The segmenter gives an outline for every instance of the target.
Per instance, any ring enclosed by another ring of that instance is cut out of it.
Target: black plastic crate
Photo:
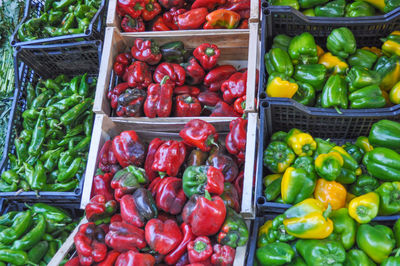
[[[252,222],[252,226],[249,239],[253,240],[248,242],[250,243],[249,244],[247,248],[247,261],[246,265],[249,266],[258,265],[256,264],[255,253],[257,248],[257,244],[258,232],[259,228],[268,220],[274,219],[277,215],[278,214],[271,214],[260,217],[256,217],[253,223]],[[392,226],[400,217],[400,214],[396,216],[378,216],[371,221],[378,222],[385,225]]]
[[[7,135],[5,141],[2,161],[0,163],[0,174],[9,168],[8,153],[14,153],[14,142],[15,136],[22,130],[22,123],[21,114],[26,108],[26,89],[29,83],[35,87],[37,83],[40,79],[52,78],[62,74],[71,76],[88,73],[88,77],[97,77],[99,69],[102,41],[89,41],[72,44],[50,45],[23,47],[17,47],[14,58],[15,76],[15,89],[11,112],[10,112]],[[39,197],[32,191],[19,193],[13,192],[0,192],[0,198],[12,199],[17,201],[28,202],[63,203],[79,204],[83,189],[84,175],[81,180],[78,188],[71,192],[39,192]]]
[[[33,203],[27,204],[18,202],[16,201],[12,201],[4,200],[4,199],[0,202],[1,210],[0,215],[3,215],[11,211],[22,211],[27,210],[27,206],[35,204]],[[52,203],[48,205],[50,205],[56,207],[61,208],[67,212],[74,220],[77,220],[83,217],[84,213],[84,210],[80,209],[78,204],[55,203]]]
[[[296,102],[295,100],[288,98],[268,97],[265,91],[268,78],[268,74],[265,67],[264,56],[271,48],[274,37],[279,34],[285,34],[293,37],[304,32],[309,32],[314,36],[316,43],[326,50],[326,39],[333,29],[345,26],[349,28],[353,33],[356,39],[358,48],[366,46],[381,46],[380,38],[385,37],[395,30],[399,30],[400,26],[400,8],[397,9],[385,15],[388,15],[395,11],[396,15],[391,16],[390,19],[378,19],[374,20],[375,17],[363,17],[368,19],[359,18],[350,22],[343,18],[328,18],[314,17],[298,16],[288,6],[272,6],[274,7],[263,8],[261,25],[262,29],[261,44],[261,55],[259,85],[259,99],[268,101],[271,107],[273,122],[283,125],[288,125],[311,118],[316,119],[321,119],[321,123],[329,123],[332,125],[338,123],[347,123],[351,121],[363,119],[362,123],[373,123],[379,118],[383,118],[392,117],[400,115],[400,104],[390,107],[374,109],[340,109],[344,114],[339,114],[335,109],[331,108],[308,107]],[[358,124],[352,123],[350,127],[358,127]]]
[[[47,0],[26,0],[25,6],[24,15],[21,21],[16,28],[11,37],[11,46],[23,46],[39,44],[64,43],[68,43],[75,42],[79,41],[102,40],[104,35],[105,16],[105,12],[107,5],[107,0],[102,0],[99,8],[97,12],[93,17],[90,23],[85,32],[78,34],[65,35],[61,36],[45,38],[38,39],[30,41],[21,42],[18,38],[18,30],[22,24],[31,18],[35,18],[40,17],[44,10],[44,5]]]
[[[263,165],[263,153],[269,142],[271,135],[278,131],[283,131],[287,132],[293,128],[297,128],[309,133],[314,137],[326,139],[328,138],[340,145],[349,142],[354,142],[358,136],[368,136],[372,124],[384,118],[396,121],[400,121],[400,116],[392,117],[387,114],[386,117],[371,117],[367,118],[362,116],[331,117],[317,116],[305,112],[300,114],[291,110],[287,111],[274,105],[264,100],[260,102],[260,124],[257,160],[256,197],[257,214],[261,215],[270,212],[282,213],[292,205],[273,202],[266,202],[263,191],[264,189],[262,180],[264,176],[270,173]],[[279,121],[279,119],[285,120],[291,122]]]

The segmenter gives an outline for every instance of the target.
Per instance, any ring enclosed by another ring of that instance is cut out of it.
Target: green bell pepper
[[[380,81],[380,77],[378,73],[372,70],[369,70],[359,66],[353,66],[347,74],[346,79],[345,77],[346,80],[349,84],[349,89],[350,93],[370,85],[379,85]]]
[[[374,191],[379,195],[380,199],[379,210],[379,215],[391,215],[396,214],[400,212],[400,182],[384,182]]]
[[[264,195],[267,201],[272,201],[274,200],[280,195],[281,191],[281,187],[282,175],[280,174],[273,174],[265,177],[264,176],[263,182],[265,186]]]
[[[287,132],[282,131],[278,131],[274,133],[272,134],[274,135],[272,135],[270,140],[271,142],[276,141],[280,141],[284,142],[286,141],[287,133]]]
[[[288,52],[292,60],[293,64],[317,64],[318,60],[317,51],[317,47],[313,36],[309,32],[305,32],[300,35],[295,36],[291,41],[289,45]]]
[[[367,167],[367,171],[373,176],[381,180],[386,181],[400,181],[400,154],[390,149],[383,147],[377,147],[366,154],[363,159],[363,164]]]
[[[385,106],[386,105],[386,101],[383,95],[381,90],[378,85],[370,85],[352,92],[349,96],[350,104],[350,108],[355,109],[381,108]]]
[[[314,159],[312,157],[308,156],[303,156],[296,158],[296,159],[293,164],[293,167],[298,169],[302,169],[306,171],[313,179],[316,179],[314,163]]]
[[[278,141],[274,141],[269,144],[263,155],[263,163],[268,169],[274,173],[282,173],[292,164],[295,159],[295,155],[293,151],[286,143]]]
[[[265,64],[268,74],[271,74],[275,72],[282,73],[288,76],[292,76],[293,74],[293,65],[291,60],[287,52],[280,48],[272,48],[269,52],[265,54]]]
[[[364,153],[366,153],[371,150],[373,150],[373,146],[370,143],[368,138],[364,136],[359,136],[356,140],[355,145],[361,149]]]
[[[295,237],[287,233],[283,224],[284,216],[283,214],[276,216],[272,221],[271,227],[268,229],[268,233],[266,235],[266,240],[268,243],[281,242],[289,242],[295,240]]]
[[[385,55],[390,56],[395,55],[400,56],[400,31],[396,30],[398,31],[394,31],[387,36],[386,38],[382,38],[381,41],[384,42],[381,48],[382,51]]]
[[[302,13],[306,16],[310,16],[315,17],[315,15],[316,17],[315,12],[313,8],[311,8],[304,10]]]
[[[298,0],[269,0],[270,4],[274,6],[289,6],[297,10],[300,8]]]
[[[345,250],[340,242],[332,240],[318,240],[314,239],[310,240],[299,239],[295,245],[296,249],[306,261],[307,265],[319,266],[334,265],[342,265],[345,260],[346,256]]]
[[[184,62],[187,55],[187,51],[184,46],[184,43],[181,41],[175,41],[164,44],[160,47],[159,47],[152,42],[151,47],[152,53],[155,54],[161,52],[163,60],[167,62],[178,63],[182,63]]]
[[[329,151],[333,151],[339,153],[343,159],[343,168],[347,168],[347,169],[355,171],[356,170],[360,167],[359,166],[356,160],[343,148],[339,146],[335,146]]]
[[[328,2],[330,0],[299,0],[300,7],[303,9],[311,8],[315,6],[324,4]]]
[[[399,7],[400,7],[400,1],[398,0],[386,0],[384,1],[385,3],[384,12],[387,13],[388,13]]]
[[[359,147],[354,144],[347,142],[343,147],[346,152],[359,164],[361,162],[364,155],[364,153]]]
[[[286,170],[282,178],[281,189],[281,193],[282,199],[285,203],[292,204],[296,204],[311,196],[313,194],[316,184],[316,177],[314,171],[308,172],[304,169],[300,168],[289,167]],[[312,162],[312,157],[307,157],[310,158]],[[298,158],[304,158],[303,156]]]
[[[298,85],[298,89],[292,99],[296,100],[297,102],[307,106],[313,106],[315,102],[316,95],[315,90],[310,84],[303,82],[297,82]]]
[[[358,247],[366,253],[374,262],[378,263],[382,263],[391,253],[395,245],[395,241],[394,236],[392,230],[388,227],[383,225],[379,225],[361,224],[358,229],[357,234],[356,240]]]
[[[361,266],[359,265],[366,266],[375,266],[376,264],[361,250],[356,249],[352,249],[347,253],[346,258],[344,265],[347,266]]]
[[[348,250],[353,247],[356,238],[357,224],[350,216],[347,208],[343,208],[336,210],[332,211],[330,218],[333,222],[334,226],[334,231],[329,238],[331,239],[340,241],[345,249]]]
[[[394,237],[396,241],[396,247],[399,248],[400,246],[400,219],[398,219],[394,225],[393,227]]]
[[[211,170],[209,166],[201,165],[203,166],[190,166],[186,168],[183,174],[182,180],[182,184],[183,190],[185,194],[188,198],[195,194],[203,194],[205,191],[207,186],[211,186],[218,184],[221,180],[221,171],[214,172],[216,171]]]
[[[389,148],[393,150],[400,151],[400,123],[393,121],[384,119],[377,122],[372,125],[368,138],[370,144],[377,147],[384,147]]]
[[[280,48],[285,51],[287,52],[288,50],[288,48],[292,39],[292,38],[284,34],[280,34],[276,36],[275,36],[273,40],[272,48]]]
[[[344,79],[339,75],[333,75],[329,77],[329,78],[324,87],[322,92],[321,105],[324,108],[331,108],[331,107],[335,108],[338,113],[341,114],[340,108],[347,109],[348,102],[347,93],[347,85]]]
[[[321,91],[325,83],[327,74],[327,71],[324,65],[320,64],[311,64],[307,65],[296,65],[294,74],[293,78],[297,81],[299,81],[310,84],[316,91]]]
[[[335,0],[329,2],[322,6],[316,6],[314,10],[315,11],[315,15],[319,17],[343,17],[345,12],[346,1],[344,0]]]
[[[356,172],[353,170],[352,170],[342,167],[341,171],[339,175],[335,180],[335,181],[340,183],[343,184],[351,184],[355,182],[357,178]]]
[[[342,157],[339,153],[335,152],[331,152],[324,154],[320,154],[315,160],[315,169],[318,175],[323,178],[329,181],[334,181],[341,173],[343,165],[344,162]]]
[[[367,193],[374,191],[375,189],[379,187],[379,183],[377,179],[371,176],[367,175],[362,175],[357,178],[357,179],[355,183],[351,185],[349,191],[356,196],[360,196]]]
[[[245,245],[247,242],[249,234],[247,226],[244,220],[241,215],[237,214],[231,207],[227,207],[227,211],[225,220],[222,226],[218,235],[218,243],[223,245],[227,245],[235,249],[236,247]]]
[[[357,49],[355,53],[348,58],[348,62],[352,67],[357,66],[364,68],[371,69],[378,58],[378,56],[374,53],[370,51],[363,49]],[[367,4],[368,3],[362,2],[363,3]]]
[[[379,58],[376,63],[373,70],[377,72],[380,75],[381,79],[380,84],[380,88],[386,91],[391,90],[400,78],[400,57],[395,55],[390,57],[384,56],[379,57]]]
[[[395,255],[396,256],[391,256],[385,259],[380,265],[381,266],[399,266],[400,264],[400,260],[399,253],[400,251],[397,251]]]
[[[283,264],[291,262],[295,254],[294,250],[292,248],[289,244],[285,243],[281,243],[277,242],[278,243],[270,243],[256,250],[256,257],[259,264],[265,266],[283,265]]]
[[[319,156],[317,155],[328,153],[332,148],[336,146],[336,144],[328,140],[324,140],[320,138],[316,138],[313,140],[315,140],[317,144],[317,148],[314,154],[314,160]]]
[[[358,2],[357,0],[351,3],[346,6],[346,10],[345,17],[355,17],[374,16],[375,14],[375,8],[366,2],[362,1],[359,0]]]
[[[327,39],[327,49],[333,54],[343,59],[346,59],[350,55],[356,52],[356,42],[355,38],[353,34],[348,28],[342,27],[341,28],[337,28],[333,30]]]

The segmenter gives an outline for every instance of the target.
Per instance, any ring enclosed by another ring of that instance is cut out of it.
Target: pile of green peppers
[[[77,225],[68,213],[62,209],[42,203],[38,203],[31,206],[25,211],[11,211],[0,217],[0,265],[33,265],[47,265],[69,235]]]
[[[23,129],[15,139],[15,149],[14,154],[9,153],[9,169],[1,174],[0,187],[0,192],[10,192],[19,190],[28,191],[57,191],[61,192],[72,191],[77,187],[85,170],[93,123],[94,115],[92,111],[94,88],[96,84],[95,79],[88,78],[86,74],[69,79],[63,74],[54,79],[40,80],[35,88],[28,83],[26,91],[26,109],[22,114],[22,125]]]
[[[340,109],[357,109],[380,108],[400,103],[400,52],[394,52],[400,48],[400,32],[394,31],[386,38],[382,40],[383,44],[381,49],[374,47],[357,47],[356,39],[348,28],[342,27],[333,30],[327,38],[326,43],[327,52],[316,44],[314,37],[308,31],[292,38],[286,35],[278,35],[274,38],[272,47],[265,55],[265,65],[269,76],[266,91],[268,97],[283,97],[292,98],[303,105],[327,108],[334,108],[340,113]]]
[[[57,1],[53,0],[46,0],[44,6],[43,14],[39,17],[35,17],[28,20],[19,27],[18,32],[18,37],[19,41],[30,41],[42,38],[54,37],[58,36],[84,33],[91,21],[93,17],[97,12],[101,4],[101,0],[61,0]]]

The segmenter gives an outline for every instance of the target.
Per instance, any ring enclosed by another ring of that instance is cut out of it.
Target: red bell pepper
[[[124,222],[134,225],[138,227],[143,227],[147,221],[157,216],[157,209],[153,198],[150,191],[144,188],[139,188],[131,195],[125,195],[122,197],[120,202],[121,216]]]
[[[199,101],[196,97],[191,96],[187,94],[183,94],[176,97],[175,108],[175,112],[174,112],[176,117],[191,117],[200,116],[202,109],[201,105]]]
[[[166,24],[163,18],[164,17],[158,17],[154,22],[152,26],[152,31],[169,31],[171,30]]]
[[[75,257],[66,262],[64,266],[80,266],[79,257],[77,257],[79,256]]]
[[[220,51],[217,46],[213,44],[204,43],[194,49],[193,53],[194,57],[199,61],[202,67],[206,70],[210,70],[215,66],[216,66],[218,59],[220,56]]]
[[[237,191],[234,185],[228,182],[225,182],[224,185],[224,191],[222,195],[219,196],[224,200],[225,206],[230,207],[236,211],[236,212],[240,212],[239,200],[239,196]]]
[[[204,7],[208,9],[209,10],[213,10],[216,6],[220,5],[224,5],[226,2],[226,0],[195,0],[191,7],[192,9]]]
[[[179,29],[177,23],[178,16],[186,12],[188,10],[184,9],[178,9],[174,7],[168,11],[164,13],[162,17],[163,19],[163,21],[167,27],[173,30],[177,30]]]
[[[146,100],[144,104],[144,112],[146,116],[150,118],[161,117],[169,117],[171,113],[173,89],[173,85],[166,82],[169,78],[168,76],[164,76],[163,80],[158,84],[150,84],[147,91],[148,93]]]
[[[230,122],[230,131],[225,140],[226,148],[230,154],[235,155],[237,158],[239,162],[244,162],[245,158],[246,141],[247,131],[247,120],[242,118],[238,118]]]
[[[121,23],[121,27],[124,32],[144,32],[145,30],[145,25],[142,18],[140,17],[134,18],[130,17],[132,16],[126,15],[122,18]]]
[[[128,68],[123,77],[123,80],[127,82],[131,88],[132,87],[143,89],[147,88],[152,82],[152,76],[148,66],[145,62],[137,61],[128,67]]]
[[[118,76],[122,77],[126,70],[128,66],[131,62],[132,61],[132,57],[130,53],[121,53],[115,58],[115,62],[113,67],[114,71]]]
[[[167,255],[171,251],[175,249],[183,239],[182,233],[179,228],[178,224],[173,220],[167,220],[164,222],[158,219],[152,219],[147,222],[145,229],[145,237],[146,241],[151,248],[153,250],[163,255]]]
[[[116,200],[119,202],[123,195],[133,193],[135,190],[148,182],[148,180],[144,169],[140,168],[131,165],[117,172],[114,176],[111,182],[111,187],[116,190],[114,194]]]
[[[183,0],[158,0],[158,2],[166,9],[177,8],[181,8],[186,4],[185,2],[187,1]]]
[[[79,259],[81,265],[90,265],[95,262],[100,262],[104,260],[106,256],[107,252],[107,246],[103,243],[98,241],[105,241],[102,239],[98,239],[101,234],[101,238],[104,236],[104,232],[100,232],[103,230],[96,227],[94,223],[90,222],[85,224],[80,225],[78,231],[74,237],[74,241],[77,253],[78,253]]]
[[[211,262],[213,265],[220,266],[232,266],[234,261],[235,255],[235,249],[227,245],[215,244],[213,247],[213,251],[214,251],[213,255],[211,257]]]
[[[120,214],[116,214],[112,216],[110,220],[111,223],[116,222],[122,222],[122,216]]]
[[[118,105],[118,97],[128,89],[130,88],[129,84],[126,82],[122,83],[120,83],[113,88],[113,89],[108,92],[107,96],[111,101],[111,107],[114,109],[116,109]]]
[[[224,203],[222,199],[218,196],[214,196],[211,198],[210,194],[205,190],[205,196],[201,196],[196,194],[192,196],[188,202],[185,205],[183,209],[182,214],[183,221],[191,226],[193,233],[197,236],[206,236],[213,235],[217,233],[221,227],[225,219],[226,213],[226,208]]]
[[[243,188],[244,175],[244,171],[241,171],[238,175],[234,182],[234,185],[238,193],[239,197],[239,202],[240,204],[242,200]],[[253,179],[253,183],[255,182]],[[254,184],[253,185],[254,187]]]
[[[124,16],[127,14],[133,18],[138,18],[141,14],[145,6],[144,0],[118,0],[117,3],[117,13],[118,11],[119,15]]]
[[[218,134],[216,131],[215,127],[211,124],[203,120],[199,119],[194,119],[186,123],[184,127],[179,134],[182,139],[183,139],[184,143],[192,147],[196,147],[205,152],[210,151],[212,145],[215,145],[218,140]]]
[[[86,217],[90,222],[94,222],[111,216],[116,212],[117,208],[117,203],[114,199],[107,201],[106,198],[102,195],[95,195],[95,196],[91,198],[90,202],[86,205],[85,209]]]
[[[243,19],[238,28],[239,29],[249,29],[248,19],[244,19],[244,21]]]
[[[195,235],[193,234],[191,229],[189,225],[185,223],[182,223],[180,227],[181,230],[183,234],[183,238],[179,245],[167,255],[164,257],[164,261],[169,265],[175,265],[179,260],[185,253],[187,250],[187,246],[189,242],[195,239]]]
[[[238,72],[232,75],[222,84],[221,89],[223,96],[224,101],[228,103],[233,103],[236,99],[246,95],[247,81],[247,71],[243,72],[245,73]]]
[[[146,92],[144,90],[136,88],[130,88],[120,95],[117,100],[118,104],[116,110],[117,117],[118,116],[138,117],[142,116],[143,111],[142,111],[146,96]],[[114,100],[113,98],[112,101]]]
[[[145,158],[145,146],[142,144],[134,130],[124,131],[114,138],[112,142],[112,150],[118,161],[121,166],[124,167],[131,165],[141,166],[144,162]]]
[[[177,23],[179,30],[184,30],[199,29],[206,21],[206,17],[208,13],[208,12],[207,8],[195,8],[197,9],[192,9],[184,13],[179,15],[177,18]]]
[[[146,63],[150,65],[154,65],[159,63],[162,57],[159,46],[158,45],[155,41],[151,40],[144,40],[139,38],[137,39],[136,39],[133,46],[132,45],[131,51],[132,57],[138,60]]]
[[[120,254],[121,253],[115,250],[112,250],[107,253],[107,257],[103,261],[96,265],[97,266],[113,266],[117,259]]]
[[[218,9],[208,14],[206,17],[207,22],[204,24],[203,28],[206,29],[232,29],[236,28],[239,24],[241,18],[240,14],[239,14],[234,11],[232,11],[224,9]]]
[[[237,12],[238,13],[239,13],[242,19],[247,19],[249,18],[250,10],[250,0],[227,0],[225,5],[220,7],[222,8],[220,9],[224,9]]]
[[[153,0],[145,0],[145,7],[142,12],[142,17],[144,21],[149,21],[155,18],[161,11],[162,10],[160,5],[157,1]]]
[[[237,113],[241,114],[245,114],[244,113],[246,106],[246,95],[245,94],[244,96],[237,98],[234,103],[234,109]]]
[[[186,72],[186,83],[190,85],[194,85],[199,84],[201,83],[205,76],[205,72],[204,70],[197,61],[194,57],[191,57],[187,63],[182,63],[181,66],[183,66]]]
[[[217,105],[218,103],[218,102],[222,101],[218,93],[207,90],[202,92],[198,95],[198,98],[201,104],[207,106],[213,107]]]
[[[139,253],[131,250],[126,252],[119,255],[115,263],[115,266],[154,266],[156,262],[155,258],[150,254],[147,254]]]
[[[188,254],[190,263],[194,263],[201,262],[208,260],[211,256],[213,252],[213,249],[209,238],[205,236],[199,236],[201,237],[197,237],[194,241],[189,242],[187,247],[188,251]]]
[[[203,83],[210,91],[218,92],[220,89],[224,81],[228,79],[232,74],[236,73],[236,69],[234,66],[230,65],[221,65],[223,66],[218,66],[210,71],[208,73],[205,77]]]
[[[156,207],[168,213],[175,215],[181,213],[183,207],[186,201],[186,197],[184,192],[182,188],[182,179],[174,177],[166,177],[162,179],[159,177],[154,180],[150,186],[152,188],[152,192],[156,200]]]
[[[184,255],[182,255],[176,263],[175,266],[185,266],[189,265],[188,253],[186,252],[185,251]]]
[[[206,164],[214,167],[219,169],[223,173],[225,182],[233,182],[236,178],[238,174],[239,170],[238,166],[233,158],[223,150],[219,148],[216,152],[211,152],[211,154],[208,158]]]
[[[117,159],[112,150],[112,140],[107,140],[101,149],[99,155],[99,164],[98,166],[101,170],[102,171],[106,173],[110,173],[109,172],[113,174],[120,169]]]
[[[183,86],[175,87],[173,93],[174,95],[178,95],[187,94],[191,96],[196,97],[200,94],[200,89],[197,87],[185,85]]]
[[[160,84],[166,75],[170,78],[165,83],[170,84],[176,86],[182,86],[185,82],[185,69],[181,66],[179,64],[171,63],[167,63],[165,62],[158,65],[154,73],[154,80]]]
[[[219,101],[215,106],[204,106],[205,109],[209,109],[212,112],[210,116],[213,117],[240,117],[240,114],[235,111],[233,107],[223,101]]]
[[[162,144],[158,149],[155,155],[153,164],[152,169],[159,172],[160,176],[166,176],[164,175],[173,176],[177,176],[178,172],[186,157],[186,150],[185,145],[181,142],[174,140],[169,140]]]
[[[158,173],[157,172],[152,170],[152,165],[154,161],[155,154],[158,149],[165,141],[162,140],[158,138],[154,138],[149,144],[144,168],[145,168],[146,174],[150,182],[152,182],[158,175]]]
[[[119,252],[125,252],[130,250],[137,251],[137,249],[141,249],[146,247],[145,236],[144,230],[141,229],[133,225],[122,222],[114,222],[110,224],[110,230],[105,237],[105,241],[108,246],[113,249]]]

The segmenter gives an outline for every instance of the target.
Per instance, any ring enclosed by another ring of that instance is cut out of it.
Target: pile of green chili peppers
[[[23,129],[15,139],[15,154],[9,154],[9,169],[1,174],[0,187],[0,192],[11,192],[20,189],[24,191],[57,191],[61,192],[72,191],[78,186],[85,169],[91,136],[94,115],[92,111],[94,89],[96,81],[85,74],[81,76],[76,76],[69,80],[65,75],[61,75],[54,79],[40,80],[35,88],[28,85],[26,91],[26,109],[22,114],[22,125]]]
[[[44,38],[83,33],[89,25],[93,17],[97,12],[101,4],[101,0],[62,0],[58,1],[52,0],[45,0],[44,11],[40,17],[35,17],[28,20],[19,27],[18,32],[18,37],[19,41],[29,41]]]
[[[5,265],[8,263],[14,265],[47,265],[66,239],[76,226],[78,222],[74,222],[70,215],[62,209],[42,203],[38,203],[31,206],[27,206],[29,210],[23,211],[11,211],[0,217],[0,265]]]

